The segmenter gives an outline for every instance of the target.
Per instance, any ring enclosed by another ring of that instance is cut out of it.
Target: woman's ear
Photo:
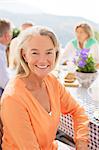
[[[25,62],[27,62],[26,53],[24,49],[21,49],[21,53],[22,57],[23,58]]]
[[[56,50],[56,58],[55,58],[56,60],[56,62],[59,56],[59,52],[60,51]]]

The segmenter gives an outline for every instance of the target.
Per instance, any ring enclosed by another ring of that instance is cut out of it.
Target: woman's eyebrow
[[[32,51],[40,51],[38,49],[34,48],[32,49],[30,50]]]
[[[46,51],[53,51],[53,48],[49,48],[51,49],[46,49]]]
[[[34,48],[32,49],[30,50],[32,51],[39,51],[39,49]],[[50,49],[46,49],[45,51],[53,51],[53,48],[48,48]]]

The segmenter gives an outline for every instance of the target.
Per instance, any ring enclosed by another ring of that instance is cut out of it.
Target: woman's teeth
[[[37,66],[38,68],[43,69],[47,68],[47,65],[42,66],[38,65]]]

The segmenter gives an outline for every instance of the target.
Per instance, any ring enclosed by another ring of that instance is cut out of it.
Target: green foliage
[[[90,73],[96,72],[95,63],[95,62],[92,56],[91,55],[87,58],[86,63],[87,64],[83,67],[78,67],[77,71],[81,72],[85,72]]]
[[[97,31],[95,31],[94,34],[95,34],[95,38],[98,42],[99,44],[99,32]]]
[[[18,36],[20,32],[21,31],[17,28],[14,28],[13,30],[13,34],[12,39]]]
[[[77,68],[77,71],[80,72],[91,73],[96,72],[96,66],[95,61],[92,55],[92,54],[89,53],[89,49],[83,49],[77,53],[76,58],[74,58],[74,62]]]

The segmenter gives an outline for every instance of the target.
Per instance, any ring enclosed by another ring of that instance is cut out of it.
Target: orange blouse
[[[50,98],[51,108],[51,113],[49,114],[40,104],[37,100],[29,91],[25,86],[24,82],[19,78],[17,77],[13,79],[12,78],[6,87],[1,100],[1,117],[3,124],[3,132],[4,130],[3,136],[2,149],[5,150],[56,150],[58,145],[54,142],[54,138],[55,139],[61,113],[65,114],[69,113],[73,116],[74,122],[75,138],[75,142],[78,138],[79,139],[87,141],[88,139],[88,119],[86,115],[84,114],[84,110],[74,99],[70,94],[60,83],[54,76],[50,75],[48,75],[44,80],[45,83],[47,87],[48,93]]]

